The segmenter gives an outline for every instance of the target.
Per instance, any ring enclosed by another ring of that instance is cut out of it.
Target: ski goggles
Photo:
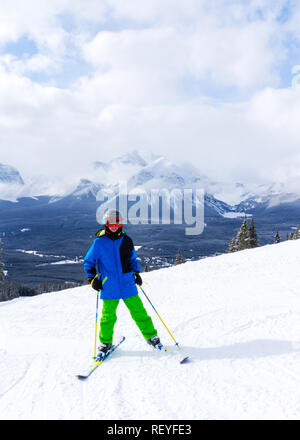
[[[122,218],[114,217],[109,217],[108,219],[107,217],[105,224],[109,227],[114,226],[118,227],[118,228],[123,226],[123,220]]]

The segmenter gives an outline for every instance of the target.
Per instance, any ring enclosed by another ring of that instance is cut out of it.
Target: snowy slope
[[[191,355],[192,361],[187,364],[179,365],[165,355],[151,351],[142,339],[123,304],[119,305],[116,337],[124,333],[127,339],[116,353],[85,382],[78,381],[75,376],[93,351],[95,308],[95,294],[83,287],[0,304],[0,418],[7,419],[234,419],[299,419],[300,415],[300,241],[290,241],[284,243],[206,259],[144,274],[145,288],[162,317],[179,341]],[[163,341],[171,345],[172,341],[143,296],[142,298],[158,328]]]

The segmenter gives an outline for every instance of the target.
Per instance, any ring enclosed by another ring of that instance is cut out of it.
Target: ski
[[[81,373],[77,375],[77,378],[81,380],[87,379],[106,359],[116,350],[125,339],[124,335],[117,344],[112,346],[112,348],[104,355],[100,358],[95,359],[91,365],[84,371]]]
[[[175,359],[181,364],[185,362],[189,359],[189,355],[187,355],[183,354],[182,350],[180,348],[180,352],[175,352],[175,351],[165,347],[162,343],[157,344],[157,349],[167,354],[169,354],[177,358]]]

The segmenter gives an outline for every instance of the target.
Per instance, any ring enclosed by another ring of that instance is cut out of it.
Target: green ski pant
[[[133,296],[123,300],[129,311],[132,317],[145,339],[149,339],[157,335],[157,331],[154,327],[151,317],[147,313],[142,302],[142,301],[138,295]],[[99,338],[101,343],[113,343],[113,338],[114,326],[117,320],[116,312],[120,299],[114,300],[103,300],[102,316],[100,322],[100,329]]]

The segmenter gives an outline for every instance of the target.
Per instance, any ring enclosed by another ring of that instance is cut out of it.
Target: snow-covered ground
[[[180,365],[163,353],[152,351],[144,342],[123,303],[119,305],[115,336],[126,335],[126,340],[115,354],[86,381],[79,381],[75,376],[89,360],[93,353],[96,293],[83,287],[0,303],[0,419],[270,419],[300,419],[300,241],[289,241],[252,250],[209,258],[143,274],[144,287],[165,322],[191,357],[190,363]],[[172,346],[172,341],[147,301],[142,298],[156,324],[163,342]]]

